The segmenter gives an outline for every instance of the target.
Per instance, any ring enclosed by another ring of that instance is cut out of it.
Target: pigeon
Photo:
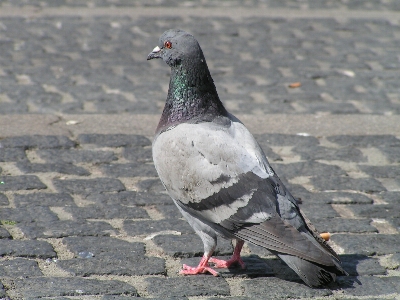
[[[158,45],[149,53],[147,60],[160,58],[171,67],[168,95],[152,144],[153,161],[159,177],[168,193],[183,216],[201,239],[204,245],[204,254],[198,266],[183,265],[181,274],[190,275],[210,273],[218,277],[218,272],[213,268],[229,268],[233,265],[245,266],[240,254],[245,241],[263,247],[277,256],[293,269],[308,286],[317,287],[335,281],[337,275],[348,275],[341,265],[340,259],[333,249],[320,237],[319,233],[299,208],[295,199],[282,182],[269,163],[263,151],[252,135],[240,120],[228,112],[220,100],[200,45],[193,35],[178,29],[170,29],[161,35]],[[223,260],[212,257],[217,244],[217,236],[236,241],[232,257],[228,260]]]

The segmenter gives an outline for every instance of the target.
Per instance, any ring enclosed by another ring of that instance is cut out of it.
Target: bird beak
[[[147,58],[147,60],[150,60],[156,58],[161,58],[161,48],[158,46],[157,46],[151,51],[153,52],[150,52]]]

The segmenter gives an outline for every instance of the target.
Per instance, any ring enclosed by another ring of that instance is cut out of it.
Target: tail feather
[[[346,273],[340,266],[326,266],[317,264],[303,259],[296,256],[289,255],[280,253],[275,253],[278,257],[284,261],[290,268],[294,270],[307,285],[311,287],[316,287],[328,284],[335,281],[337,275],[346,275]]]

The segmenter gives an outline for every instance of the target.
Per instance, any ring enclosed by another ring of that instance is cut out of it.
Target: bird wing
[[[213,225],[216,230],[220,228],[236,237],[281,253],[291,254],[324,265],[332,265],[332,259],[309,233],[301,232],[306,226],[293,197],[289,194],[269,164],[263,152],[253,137],[243,124],[234,119],[220,118],[212,122],[198,123],[182,123],[158,135],[153,142],[153,159],[161,180],[169,193],[179,206],[192,216]]]

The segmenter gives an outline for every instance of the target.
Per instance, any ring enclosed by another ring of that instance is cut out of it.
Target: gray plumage
[[[217,235],[238,241],[233,260],[227,263],[238,262],[243,266],[240,256],[240,251],[244,241],[267,248],[283,260],[310,286],[319,286],[334,281],[337,275],[347,274],[342,268],[338,256],[320,236],[313,226],[300,210],[294,198],[282,183],[270,165],[264,153],[252,135],[238,119],[226,111],[219,98],[200,46],[193,36],[181,30],[168,30],[160,38],[159,45],[149,54],[148,59],[161,58],[171,67],[170,85],[165,107],[158,126],[153,144],[153,155],[154,163],[160,178],[169,194],[183,215],[204,243],[204,254],[201,264],[196,268],[184,266],[183,274],[194,274],[208,272],[216,274],[207,264],[216,246]]]

